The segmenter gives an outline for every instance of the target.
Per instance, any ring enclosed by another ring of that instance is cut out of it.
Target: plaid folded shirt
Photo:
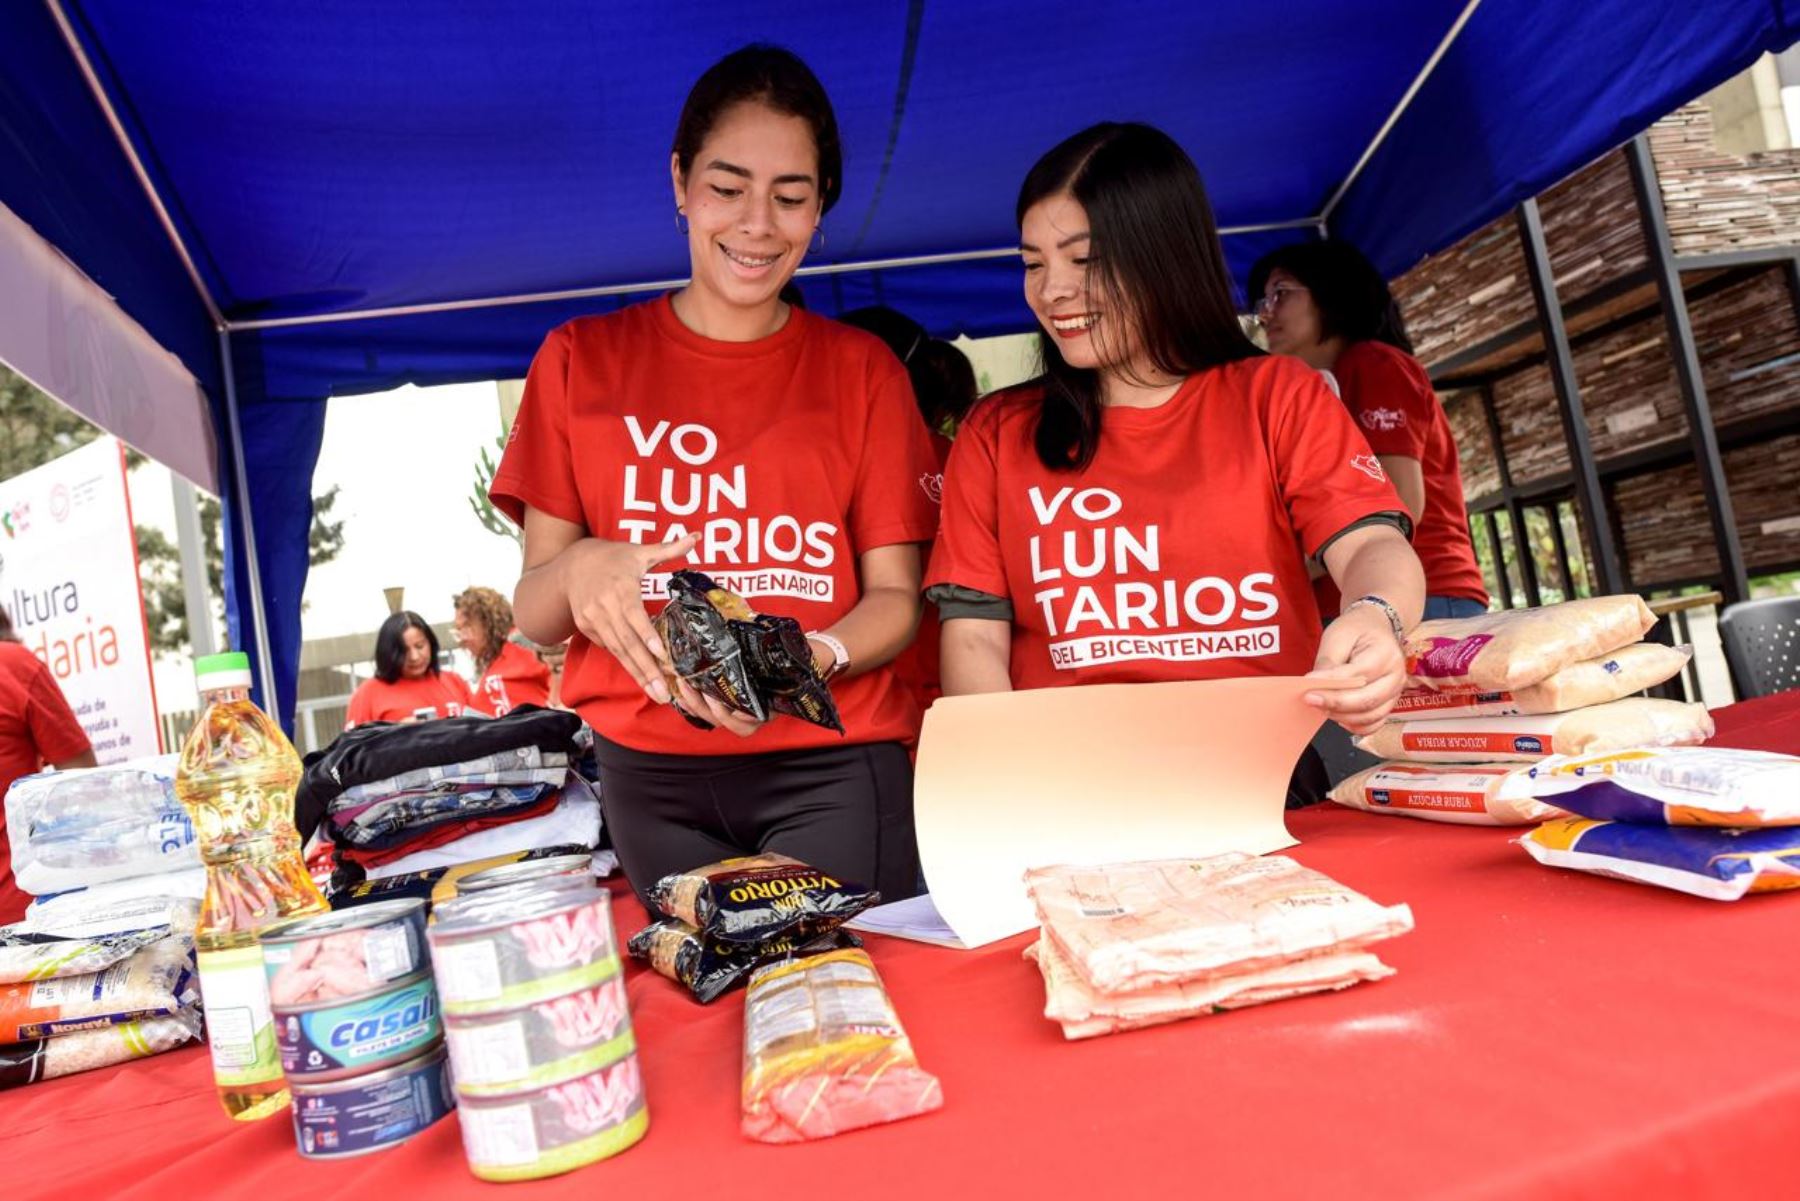
[[[560,752],[545,752],[535,747],[527,746],[455,764],[417,768],[393,777],[348,788],[330,803],[329,811],[335,814],[349,808],[403,794],[426,791],[447,783],[498,785],[524,785],[542,782],[558,784],[568,766],[568,755]]]
[[[450,786],[444,790],[402,796],[376,802],[345,823],[331,819],[339,844],[370,850],[384,849],[411,839],[438,825],[533,807],[555,791],[555,784],[539,784],[521,787]]]

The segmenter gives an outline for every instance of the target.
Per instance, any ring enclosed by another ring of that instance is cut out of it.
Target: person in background
[[[472,587],[454,597],[454,631],[458,644],[475,658],[475,696],[495,717],[504,716],[520,705],[546,706],[550,703],[551,671],[533,652],[508,638],[514,627],[512,608],[506,598],[492,588]]]
[[[1489,600],[1469,532],[1457,449],[1448,421],[1424,368],[1417,360],[1386,281],[1358,249],[1336,239],[1297,243],[1267,253],[1251,270],[1250,291],[1271,352],[1293,355],[1335,377],[1341,397],[1414,521],[1413,543],[1426,575],[1425,619],[1471,616],[1486,611]],[[1337,587],[1328,577],[1317,582],[1322,613],[1336,613]]]
[[[0,606],[0,798],[19,777],[36,773],[48,765],[61,770],[94,766],[97,762],[90,742],[48,667],[17,639],[8,612]],[[10,845],[6,835],[4,806],[0,804],[0,925],[20,920],[30,899],[17,889],[13,875]]]
[[[377,675],[359,686],[350,698],[345,729],[372,722],[403,722],[458,716],[468,712],[487,713],[487,707],[472,694],[468,685],[459,675],[439,669],[440,646],[434,631],[417,613],[402,610],[386,619],[378,631],[374,655]]]
[[[594,728],[611,834],[627,878],[641,895],[663,875],[754,852],[782,852],[835,876],[874,884],[888,900],[914,895],[918,877],[907,744],[919,730],[917,699],[890,664],[911,640],[919,616],[920,544],[932,538],[937,512],[918,480],[937,469],[904,369],[876,338],[782,301],[781,294],[814,244],[844,180],[837,122],[822,84],[798,57],[777,47],[750,46],[724,57],[695,82],[677,123],[671,154],[672,222],[690,251],[691,281],[677,292],[552,330],[531,367],[513,433],[489,492],[494,506],[524,527],[524,569],[513,599],[519,631],[541,645],[569,639],[562,698]],[[788,717],[757,725],[675,678],[646,606],[664,598],[670,569],[701,570],[760,610],[798,620],[841,713],[845,735]],[[696,729],[671,702],[713,729]]]
[[[1393,706],[1406,676],[1401,640],[1423,607],[1423,573],[1405,537],[1399,499],[1319,373],[1292,359],[1259,352],[1239,324],[1213,216],[1197,169],[1171,137],[1147,125],[1105,123],[1076,134],[1047,153],[1026,176],[1017,201],[1025,298],[1041,326],[1043,376],[989,397],[963,422],[946,473],[941,527],[926,582],[943,619],[942,678],[946,695],[1069,685],[1310,674],[1333,682],[1305,695],[1306,701],[1354,732],[1373,729]],[[1305,560],[1318,557],[1351,599],[1322,632]],[[1325,790],[1324,766],[1309,752],[1290,783],[1290,804],[1309,803]]]
[[[920,478],[920,483],[935,504],[941,502],[943,469],[949,457],[954,431],[978,399],[976,376],[967,356],[951,342],[932,338],[921,324],[888,306],[871,306],[843,313],[842,322],[866,330],[883,340],[906,367],[920,412],[937,454],[937,472]],[[918,691],[922,708],[942,694],[939,679],[939,624],[934,607],[926,607],[913,645],[896,660],[896,669]],[[930,545],[923,552],[929,558]]]

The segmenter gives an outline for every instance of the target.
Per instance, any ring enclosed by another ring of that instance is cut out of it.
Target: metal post
[[[1598,475],[1575,374],[1572,355],[1550,264],[1541,216],[1535,199],[1527,199],[1518,206],[1517,219],[1529,278],[1568,447],[1577,499],[1594,547],[1599,590],[1603,595],[1623,591],[1623,575]]]
[[[1576,599],[1576,587],[1573,575],[1569,549],[1561,518],[1560,500],[1551,503],[1552,534],[1563,586],[1564,601]]]
[[[1689,438],[1700,474],[1721,569],[1721,589],[1729,605],[1749,597],[1749,586],[1732,503],[1679,272],[1676,266],[1653,157],[1647,135],[1639,134],[1625,148],[1652,275],[1655,280],[1689,428]]]
[[[1542,604],[1534,554],[1530,541],[1526,523],[1524,506],[1515,496],[1508,500],[1509,518],[1513,529],[1515,547],[1519,557],[1522,579],[1525,588],[1527,604],[1533,608]]]
[[[181,474],[171,473],[172,494],[190,645],[195,658],[215,654],[216,644],[209,583],[206,568],[206,548],[198,510],[195,487]]]
[[[254,640],[261,691],[266,711],[274,716],[281,713],[270,648],[246,468],[229,331],[220,329],[219,344],[224,381],[236,498],[244,537],[244,567],[249,586]]]
[[[1504,545],[1500,539],[1499,526],[1495,510],[1489,509],[1483,514],[1487,527],[1503,609],[1510,609],[1514,607],[1510,578],[1505,556]]]

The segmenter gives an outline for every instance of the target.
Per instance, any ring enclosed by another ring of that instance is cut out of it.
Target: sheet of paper
[[[963,948],[964,944],[944,921],[928,893],[913,898],[871,908],[845,924],[851,929],[944,946]]]
[[[1321,682],[1288,677],[1056,688],[939,699],[926,714],[916,766],[915,812],[922,865],[936,910],[965,946],[975,947],[1030,929],[1037,923],[1021,877],[1031,867],[1209,855],[1234,850],[1260,854],[1294,844],[1283,822],[1286,788],[1298,757],[1323,720],[1301,697]]]

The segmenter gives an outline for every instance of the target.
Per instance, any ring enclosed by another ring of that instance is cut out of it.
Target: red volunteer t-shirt
[[[940,626],[936,606],[927,603],[923,610],[913,643],[895,659],[896,670],[918,695],[921,708],[927,707],[942,694],[940,678]],[[936,471],[921,478],[920,484],[932,498],[934,505],[942,504],[943,472],[953,445],[951,440],[933,430],[930,440],[936,462]],[[933,546],[929,543],[921,550],[928,564]]]
[[[551,669],[523,646],[508,640],[476,685],[477,701],[496,717],[504,716],[520,705],[548,706],[551,681]]]
[[[1485,604],[1489,601],[1469,533],[1458,454],[1448,420],[1422,365],[1415,358],[1383,342],[1364,341],[1351,344],[1332,367],[1340,385],[1342,399],[1375,454],[1415,458],[1422,466],[1425,507],[1415,524],[1413,544],[1424,570],[1427,595],[1469,598]],[[1338,591],[1328,576],[1316,581],[1321,611],[1334,616],[1341,606]]]
[[[927,586],[954,584],[1010,599],[1014,609],[1010,670],[1014,687],[1303,674],[1314,666],[1321,628],[1300,546],[1309,554],[1360,518],[1400,509],[1400,502],[1347,415],[1317,374],[1296,359],[1262,355],[1195,374],[1163,406],[1106,409],[1097,453],[1085,472],[1053,472],[1040,463],[1033,442],[1041,391],[1032,384],[986,400],[960,429],[946,474],[941,526]]]
[[[90,742],[47,666],[30,650],[18,642],[0,641],[0,798],[17,778],[38,772],[43,766],[69,760],[91,749]],[[15,887],[4,810],[0,805],[0,924],[20,919],[29,900]]]
[[[644,600],[652,615],[661,609],[674,566],[702,570],[764,612],[796,618],[807,631],[829,627],[859,602],[858,556],[877,547],[930,540],[938,517],[926,483],[937,471],[905,370],[875,337],[796,308],[775,334],[747,344],[710,340],[684,327],[666,297],[603,316],[579,319],[552,331],[534,361],[510,441],[489,493],[495,506],[521,524],[526,506],[582,526],[595,537],[652,544],[698,532],[704,540],[684,565],[665,565],[644,578]],[[703,755],[774,751],[839,744],[839,734],[792,718],[776,719],[750,741],[692,727],[672,708],[651,701],[610,653],[577,634],[566,657],[561,698],[604,737],[645,752]],[[912,740],[920,723],[916,697],[888,665],[831,685],[850,742]]]
[[[403,677],[392,683],[373,678],[360,685],[352,695],[347,714],[346,730],[374,721],[402,722],[430,708],[434,717],[444,718],[460,716],[466,712],[488,713],[486,705],[474,696],[465,680],[454,672],[442,670],[416,679]]]

